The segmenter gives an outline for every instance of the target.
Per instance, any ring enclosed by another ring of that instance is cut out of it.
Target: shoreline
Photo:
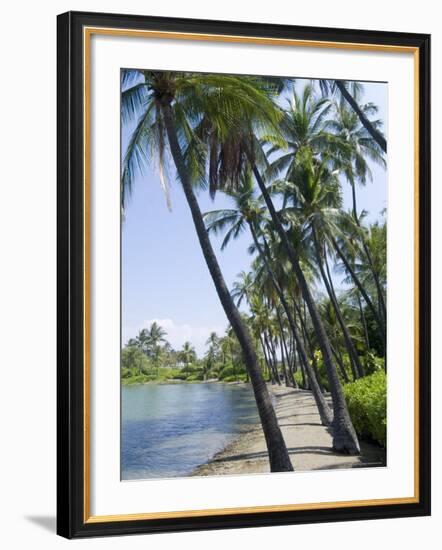
[[[277,416],[295,471],[304,471],[386,466],[386,450],[376,444],[360,441],[362,455],[356,456],[342,455],[332,451],[332,437],[329,429],[321,425],[314,400],[310,391],[269,385]],[[269,473],[270,471],[265,441],[261,426],[257,424],[238,436],[223,449],[217,453],[207,462],[195,468],[190,475],[197,476],[229,475]]]
[[[161,385],[198,384],[219,384],[232,385],[251,386],[250,382],[239,381],[235,381],[227,382],[220,380],[216,379],[202,380],[192,380],[192,381],[168,379],[169,380],[154,380],[142,382],[137,382],[126,384],[123,382],[120,384],[125,387],[137,386],[150,385]]]

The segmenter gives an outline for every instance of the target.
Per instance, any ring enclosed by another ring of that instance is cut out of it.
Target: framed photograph
[[[72,12],[58,16],[58,533],[66,538],[429,515],[430,503],[430,36],[417,34]]]

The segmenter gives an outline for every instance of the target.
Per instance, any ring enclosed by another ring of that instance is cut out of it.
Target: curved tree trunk
[[[271,344],[269,340],[271,335],[267,336],[266,332],[264,332],[264,340],[266,347],[267,351],[267,355],[269,359],[269,364],[271,368],[272,376],[272,384],[276,384],[280,385],[280,382],[278,372],[275,363],[275,355],[272,349]]]
[[[333,417],[331,410],[325,399],[308,359],[304,346],[300,337],[289,306],[282,290],[272,269],[268,259],[257,238],[253,225],[249,222],[249,226],[254,243],[270,277],[286,314],[292,333],[295,339],[298,350],[301,360],[304,364],[309,382],[318,410],[322,424],[326,426],[331,426]]]
[[[299,360],[301,372],[302,380],[302,385],[303,389],[310,390],[312,390],[311,389],[306,372],[306,365],[300,352],[298,348],[297,350],[298,360]]]
[[[370,344],[367,325],[364,311],[362,305],[361,301],[360,294],[358,291],[357,296],[358,304],[360,315],[362,327],[363,327],[365,344],[366,346],[367,352],[370,351]]]
[[[271,472],[292,471],[293,467],[287,449],[267,387],[261,372],[250,334],[245,326],[229,292],[205,227],[201,211],[189,178],[176,132],[170,100],[162,101],[161,107],[171,152],[191,213],[193,221],[204,257],[222,305],[228,319],[242,348],[247,369],[249,373],[266,442]]]
[[[386,320],[386,306],[385,301],[384,292],[377,273],[375,269],[371,253],[369,247],[366,242],[363,233],[361,233],[361,240],[364,251],[370,266],[371,271],[375,284],[377,291],[380,306],[379,310],[383,317],[384,323]],[[355,183],[351,181],[352,192],[353,210],[353,215],[355,222],[360,229],[362,229],[358,216],[356,198]]]
[[[364,372],[355,348],[342,315],[334,290],[331,285],[325,272],[323,264],[321,251],[316,230],[316,229],[312,224],[312,230],[316,256],[318,264],[324,284],[331,301],[344,337],[345,345],[349,355],[350,360],[354,367],[355,378],[359,378],[363,376]]]
[[[356,376],[356,378],[362,378],[365,374],[363,367],[346,325],[339,306],[328,265],[327,258],[324,253],[324,261],[327,271],[327,275],[322,264],[321,253],[319,246],[318,237],[314,228],[313,230],[313,238],[315,242],[316,253],[322,277],[329,296],[335,310],[338,321],[341,328],[348,354],[353,365]]]
[[[285,341],[284,332],[284,328],[278,306],[275,307],[278,323],[280,330],[279,344],[280,348],[281,361],[286,387],[294,387],[294,382],[292,379],[289,367],[289,360],[287,352],[287,347]]]
[[[297,383],[294,377],[291,361],[290,355],[286,340],[282,323],[281,317],[277,309],[278,319],[281,330],[281,354],[285,354],[287,365],[288,378],[292,387],[297,388]]]
[[[290,370],[291,376],[294,382],[294,387],[298,388],[299,386],[295,376],[296,372],[298,372],[298,367],[296,353],[294,338],[292,334],[290,334],[289,345],[288,347],[289,351],[289,360]]]
[[[371,310],[379,328],[379,333],[383,344],[384,354],[386,351],[386,333],[385,324],[381,316],[379,315],[377,310],[374,306],[363,286],[350,263],[345,256],[345,255],[340,248],[336,240],[332,236],[331,240],[334,247],[338,255],[344,264],[352,279],[365,301],[367,305]]]
[[[350,382],[342,359],[342,357],[339,350],[339,355],[338,353],[334,348],[332,344],[331,345],[331,350],[338,366],[340,370],[342,376],[346,384]]]
[[[264,356],[264,361],[266,368],[267,366],[268,377],[268,381],[272,383],[273,383],[273,378],[272,373],[267,355],[267,351],[265,345],[262,334],[259,334],[259,337]]]
[[[353,97],[348,91],[342,81],[338,80],[335,80],[337,86],[343,96],[357,115],[363,125],[370,134],[375,140],[385,153],[387,149],[387,144],[386,140],[378,130],[376,130],[368,119],[364,114],[357,103]]]
[[[314,360],[315,356],[314,355],[314,346],[308,332],[306,324],[306,318],[303,314],[301,308],[298,304],[295,297],[292,298],[295,312],[294,313],[294,318],[296,322],[296,313],[299,318],[301,329],[301,333],[304,343],[304,347],[308,349],[314,370],[319,382],[319,377],[316,368]]]
[[[282,340],[282,338],[279,339],[279,343],[281,358],[281,363],[283,371],[284,379],[284,380],[286,387],[293,387],[293,385],[290,379],[289,378],[287,366],[285,356],[284,348]]]
[[[358,439],[350,417],[340,381],[333,359],[329,341],[326,333],[315,302],[311,293],[294,249],[289,240],[279,218],[264,182],[256,166],[252,164],[253,171],[273,222],[277,230],[294,270],[303,298],[307,305],[322,353],[328,379],[333,402],[334,417],[333,424],[333,448],[338,452],[350,454],[360,454],[360,448]]]

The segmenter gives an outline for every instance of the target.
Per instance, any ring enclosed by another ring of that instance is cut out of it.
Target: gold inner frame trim
[[[410,504],[419,502],[419,306],[419,51],[418,47],[342,42],[316,41],[262,37],[250,37],[231,35],[122,29],[102,27],[83,27],[83,75],[84,111],[83,115],[84,129],[84,205],[84,368],[84,407],[83,411],[84,431],[84,524],[108,522],[201,517],[221,515],[310,510],[319,510],[360,506],[374,506],[400,504]],[[90,40],[93,34],[99,35],[129,37],[238,43],[293,47],[339,49],[348,50],[413,54],[414,70],[414,345],[414,495],[410,497],[278,505],[224,508],[95,516],[91,516],[90,505],[91,494],[90,487],[90,353],[90,218],[90,78]]]

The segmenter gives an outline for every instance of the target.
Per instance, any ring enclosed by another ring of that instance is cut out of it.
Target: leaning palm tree
[[[345,271],[349,276],[347,280],[354,283],[368,307],[371,311],[378,327],[384,354],[386,349],[386,321],[385,302],[379,298],[385,293],[385,287],[378,275],[370,251],[369,270],[369,276],[375,284],[367,285],[366,271],[364,277],[364,283],[361,279],[358,273],[358,262],[367,263],[368,255],[362,246],[361,248],[361,242],[365,242],[365,250],[369,245],[366,235],[361,235],[366,232],[366,228],[362,226],[361,222],[356,224],[352,215],[342,212],[338,223],[340,228],[339,234],[334,236],[330,235],[330,240],[338,258],[339,258]],[[378,307],[375,306],[376,297],[376,293],[378,298]],[[376,292],[371,292],[371,287]],[[384,267],[386,260],[384,256]],[[360,218],[365,214],[363,213]]]
[[[246,168],[250,169],[254,176],[275,229],[281,240],[293,269],[294,275],[298,283],[303,299],[308,307],[318,342],[322,352],[329,380],[334,407],[333,434],[333,448],[338,452],[349,454],[360,454],[360,448],[357,436],[350,417],[332,354],[330,343],[321,320],[320,315],[300,262],[299,255],[290,241],[283,223],[276,209],[272,199],[271,192],[267,187],[266,182],[260,169],[260,165],[268,165],[268,161],[255,134],[256,129],[249,119],[248,114],[240,113],[237,122],[238,126],[225,142],[218,143],[216,148],[220,160],[216,165],[216,178],[226,188],[237,183],[241,175]],[[273,135],[268,133],[270,140],[278,146],[285,143],[280,132],[276,131]],[[340,147],[342,143],[324,135],[324,139],[329,148],[333,146]],[[313,128],[320,127],[320,123],[313,122]],[[235,147],[235,155],[230,154],[233,146]],[[310,108],[308,100],[305,104]],[[311,143],[304,146],[311,147]]]
[[[311,385],[322,423],[328,426],[332,421],[332,415],[329,407],[324,398],[310,364],[290,307],[288,301],[272,266],[272,259],[269,254],[270,250],[264,235],[260,230],[260,225],[265,217],[265,210],[255,198],[253,181],[250,173],[246,172],[242,177],[240,187],[225,191],[233,201],[234,208],[209,212],[204,215],[208,230],[217,233],[227,229],[221,248],[225,248],[232,238],[238,237],[245,228],[249,229],[255,247],[264,266],[265,271],[286,315],[304,365]],[[266,345],[262,346],[265,354]],[[266,336],[264,335],[264,344],[266,344]],[[261,238],[265,244],[259,243]],[[271,367],[273,361],[268,361]]]
[[[322,354],[327,373],[334,406],[334,425],[333,448],[339,452],[354,454],[360,454],[360,449],[358,439],[349,414],[333,356],[331,346],[312,293],[300,264],[299,255],[289,238],[283,221],[272,200],[271,191],[267,186],[264,178],[257,165],[253,164],[253,172],[274,225],[289,258],[303,298],[307,306]],[[304,110],[311,114],[315,113],[315,99],[312,95],[310,98],[296,103],[296,108],[292,116],[301,118],[301,124],[292,124],[287,127],[287,133],[294,132],[292,142],[299,138],[296,132],[300,131],[304,135],[310,133],[321,133],[321,138],[318,143],[318,148],[324,146],[327,151],[339,150],[343,145],[334,139],[324,137],[321,126],[324,116],[318,120],[317,116],[305,116]],[[287,177],[290,177],[292,170],[296,169],[299,155],[314,152],[311,139],[307,141],[299,141],[299,147],[293,149],[292,160],[288,162]],[[296,226],[297,220],[291,220]],[[306,132],[306,121],[309,127]],[[286,136],[290,139],[290,135]]]
[[[352,189],[352,209],[354,221],[360,230],[360,239],[363,250],[372,269],[372,274],[377,290],[379,302],[381,306],[381,313],[386,319],[386,306],[382,287],[373,266],[373,261],[370,250],[366,242],[366,236],[361,224],[357,206],[356,193],[356,184],[365,185],[368,180],[372,180],[372,174],[367,159],[385,168],[386,164],[382,149],[361,123],[355,113],[344,106],[339,104],[335,106],[336,118],[328,122],[328,127],[344,142],[349,146],[344,156],[341,166],[344,174]],[[360,107],[366,116],[376,114],[378,110],[374,104],[370,103]],[[378,119],[371,122],[374,128],[378,128],[381,123]]]
[[[136,170],[142,168],[145,162],[154,155],[158,160],[163,187],[167,189],[164,175],[168,152],[172,158],[191,213],[198,239],[207,265],[223,308],[241,346],[246,366],[249,373],[267,446],[271,471],[291,471],[293,468],[266,385],[261,373],[251,337],[229,292],[205,227],[194,189],[195,182],[202,180],[206,165],[207,153],[209,148],[209,181],[212,192],[216,182],[213,165],[218,155],[216,144],[220,142],[227,143],[237,123],[247,117],[251,124],[269,125],[277,123],[279,112],[271,101],[268,84],[254,78],[207,74],[149,71],[127,71],[123,76],[123,86],[129,86],[122,92],[122,116],[137,116],[138,120],[130,139],[123,163],[122,178],[122,207],[131,190]],[[234,147],[230,149],[232,155],[238,153]]]
[[[370,136],[374,139],[385,154],[387,150],[387,142],[378,125],[374,123],[368,118],[367,113],[359,103],[360,96],[362,91],[362,86],[360,82],[355,81],[333,80],[320,80],[319,84],[323,94],[326,96],[333,96],[339,93],[341,100],[341,105],[345,101],[353,111]]]
[[[306,236],[313,242],[317,262],[324,285],[335,309],[338,321],[340,325],[351,362],[358,377],[364,376],[363,368],[355,347],[349,333],[333,288],[333,283],[329,281],[324,264],[327,264],[327,249],[325,243],[329,235],[336,232],[334,221],[339,214],[342,202],[339,180],[336,172],[328,170],[328,160],[327,156],[320,160],[314,158],[310,150],[307,149],[298,154],[296,165],[291,168],[291,177],[294,181],[286,183],[286,195],[290,197],[290,207],[285,210],[304,224],[309,231]]]

